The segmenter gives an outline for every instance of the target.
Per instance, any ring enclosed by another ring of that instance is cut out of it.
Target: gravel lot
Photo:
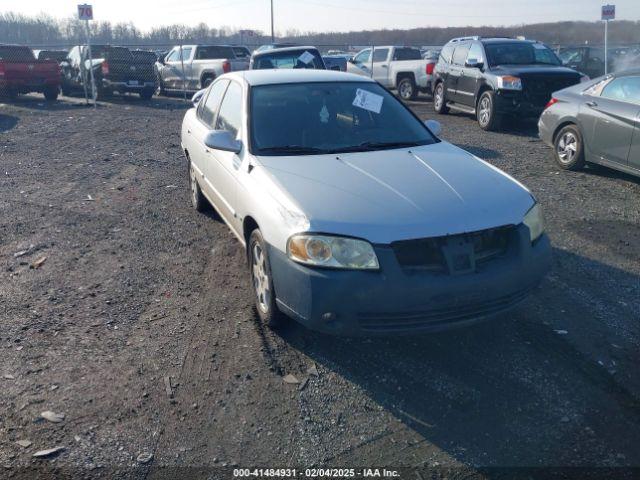
[[[463,478],[476,478],[480,467],[508,466],[640,467],[640,179],[598,168],[577,173],[557,171],[533,124],[518,124],[506,133],[484,133],[468,115],[442,115],[443,137],[490,162],[529,186],[542,204],[554,249],[553,270],[529,301],[505,318],[475,327],[421,337],[370,340],[326,337],[293,325],[277,335],[257,324],[242,248],[215,213],[199,214],[190,208],[185,161],[180,151],[179,126],[186,107],[178,99],[117,99],[94,110],[71,98],[47,106],[35,95],[0,107],[0,313],[0,478],[35,478],[36,474],[83,478],[185,478],[213,467],[406,466],[456,467]],[[411,103],[421,118],[435,117],[430,102]],[[64,450],[47,458],[33,458],[34,452],[64,446]],[[56,423],[40,417],[45,410],[65,416]],[[282,381],[287,373],[297,377],[299,385]]]

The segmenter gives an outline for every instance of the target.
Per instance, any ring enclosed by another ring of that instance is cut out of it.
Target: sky
[[[525,23],[549,22],[567,20],[580,20],[591,21],[600,19],[600,7],[606,3],[598,0],[368,0],[273,0],[274,5],[276,33],[285,34],[288,30],[309,31],[340,31],[444,26],[519,25]],[[45,12],[54,17],[64,18],[77,14],[77,4],[86,2],[93,4],[95,20],[108,20],[114,23],[131,21],[140,29],[147,30],[154,26],[176,23],[193,24],[203,22],[212,27],[224,26],[260,30],[266,33],[270,32],[270,0],[48,0],[0,0],[0,12],[10,11],[31,15]],[[612,0],[616,4],[617,19],[640,20],[640,0]]]

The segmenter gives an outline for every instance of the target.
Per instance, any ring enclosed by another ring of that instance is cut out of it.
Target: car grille
[[[473,258],[476,268],[495,258],[505,254],[513,237],[514,226],[506,226],[466,234],[393,242],[391,246],[398,262],[403,269],[429,271],[438,273],[453,273],[446,259],[445,250],[447,244],[454,242],[460,242],[472,245]]]
[[[356,313],[361,330],[373,333],[412,331],[427,329],[478,319],[498,313],[511,307],[524,300],[529,292],[529,289],[516,292],[509,295],[485,301],[434,309],[418,311],[386,313],[382,312],[364,312]]]
[[[547,76],[542,77],[532,76],[523,77],[523,88],[530,102],[535,105],[543,107],[551,98],[553,92],[572,86],[579,82],[579,78],[573,76],[567,77],[551,78]]]

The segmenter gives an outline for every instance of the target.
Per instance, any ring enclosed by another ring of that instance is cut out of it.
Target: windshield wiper
[[[258,149],[260,154],[268,153],[279,154],[323,154],[330,153],[329,150],[313,147],[307,147],[296,145],[292,145],[290,146],[276,146],[262,147]]]
[[[362,143],[358,145],[345,147],[336,149],[331,151],[331,153],[348,152],[360,152],[380,150],[384,149],[413,147],[421,145],[421,143],[413,142],[374,142],[368,141]]]

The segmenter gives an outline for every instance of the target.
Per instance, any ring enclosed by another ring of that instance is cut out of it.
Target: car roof
[[[264,70],[247,70],[230,73],[218,78],[225,78],[236,79],[247,83],[252,86],[275,84],[306,83],[311,82],[361,82],[376,83],[371,78],[359,75],[329,70],[305,69],[266,69]]]
[[[254,54],[255,57],[273,54],[276,53],[294,51],[307,50],[311,50],[318,51],[317,47],[311,46],[292,46],[290,47],[279,47],[261,51]]]

